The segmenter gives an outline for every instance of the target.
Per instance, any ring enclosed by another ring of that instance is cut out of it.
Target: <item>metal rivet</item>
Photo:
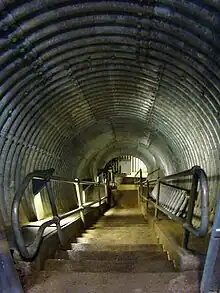
[[[13,37],[12,39],[12,43],[16,43],[18,39],[19,38]]]
[[[8,30],[8,26],[7,25],[3,25],[2,27],[3,31],[7,31]]]
[[[23,53],[24,53],[26,49],[23,47],[21,49],[20,47],[20,52]]]

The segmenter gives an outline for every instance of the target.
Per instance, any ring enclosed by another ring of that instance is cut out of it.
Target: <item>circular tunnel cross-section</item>
[[[77,178],[95,177],[98,168],[103,168],[112,158],[125,154],[136,156],[147,164],[149,172],[159,166],[167,175],[199,164],[206,172],[209,178],[211,203],[215,199],[218,188],[220,162],[219,158],[220,78],[220,43],[219,38],[220,16],[220,2],[212,0],[200,1],[159,0],[151,1],[67,1],[62,0],[32,1],[0,0],[0,87],[0,155],[0,193],[1,223],[6,226],[10,224],[10,209],[15,190],[24,176],[35,169],[55,168],[57,174]]]

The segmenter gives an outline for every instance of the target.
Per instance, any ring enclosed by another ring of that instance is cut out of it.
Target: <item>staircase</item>
[[[181,293],[190,292],[194,293],[199,292],[198,277],[196,272],[182,273],[176,272],[172,262],[168,260],[167,254],[162,249],[158,242],[154,232],[146,220],[144,220],[138,209],[120,209],[116,208],[108,211],[92,228],[87,230],[81,237],[77,239],[77,243],[71,243],[72,250],[58,251],[55,259],[47,259],[44,270],[36,275],[27,286],[24,292],[33,293],[63,293],[128,293],[132,292],[137,293],[163,293],[170,292]]]

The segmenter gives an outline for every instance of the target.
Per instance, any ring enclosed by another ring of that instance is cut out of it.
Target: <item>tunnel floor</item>
[[[162,249],[150,224],[143,217],[139,209],[125,209],[115,208],[109,210],[98,222],[78,238],[76,243],[71,244],[72,249],[59,251],[54,259],[48,259],[45,263],[44,271],[40,272],[33,278],[32,283],[27,286],[26,292],[30,293],[57,292],[81,292],[85,293],[104,292],[109,293],[116,292],[120,293],[127,292],[144,293],[153,292],[157,293],[172,292],[178,293],[189,292],[199,292],[198,277],[197,272],[187,272],[181,273],[176,271],[172,262],[168,260],[168,256]]]

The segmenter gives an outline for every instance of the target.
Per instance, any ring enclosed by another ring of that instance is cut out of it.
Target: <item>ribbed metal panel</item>
[[[92,1],[36,0],[32,1],[0,0],[0,96],[0,155],[0,192],[1,222],[9,225],[11,203],[15,189],[22,177],[33,169],[55,167],[57,173],[70,176],[78,176],[94,175],[94,171],[114,155],[126,153],[138,157],[152,168],[157,164],[167,173],[184,169],[196,164],[204,168],[210,178],[210,193],[214,202],[218,187],[217,182],[220,172],[219,124],[220,114],[220,53],[219,29],[220,21],[220,2],[212,0],[200,1],[159,0],[119,1]]]

